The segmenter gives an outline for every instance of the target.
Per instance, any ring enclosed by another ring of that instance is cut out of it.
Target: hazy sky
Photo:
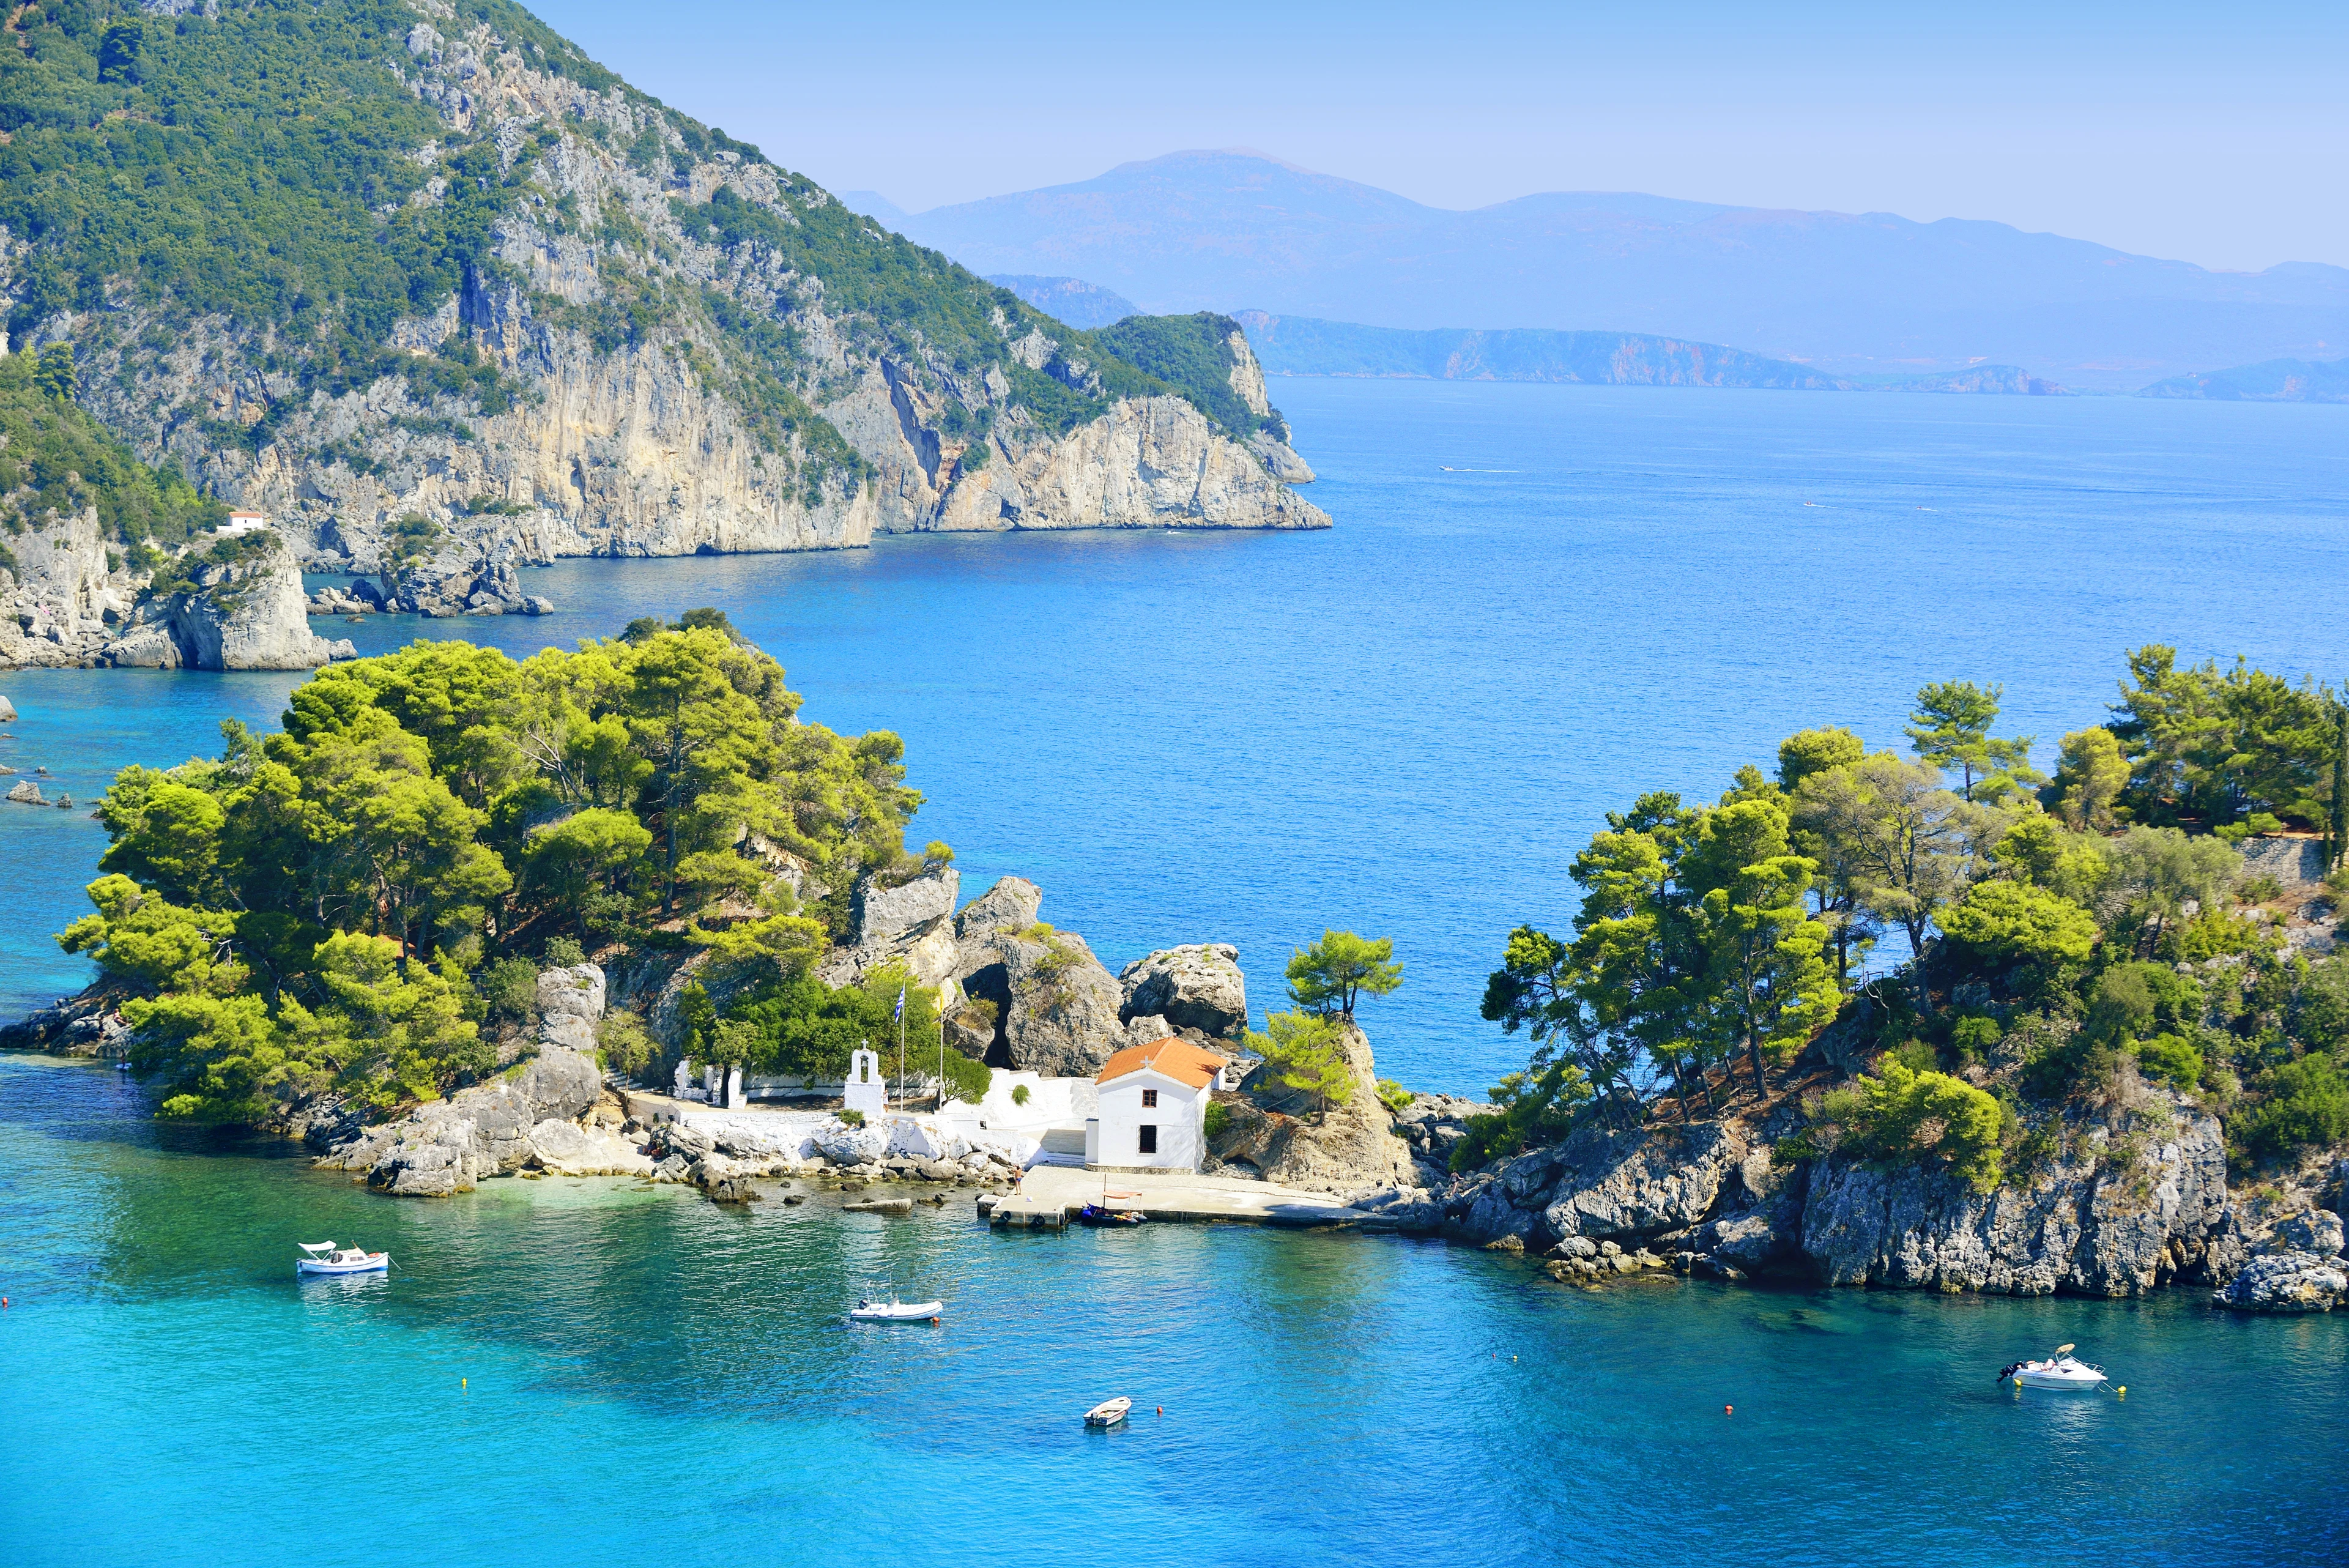
[[[1091,177],[1118,163],[1185,148],[1245,147],[1457,209],[1546,190],[1631,190],[1729,203],[1992,219],[2217,267],[2254,269],[2289,259],[2349,263],[2349,5],[1980,3],[1935,8],[1872,5],[1243,5],[1218,0],[1146,7],[1107,5],[751,4],[745,0],[537,0],[538,13],[635,84],[835,189],[873,188],[909,210]]]

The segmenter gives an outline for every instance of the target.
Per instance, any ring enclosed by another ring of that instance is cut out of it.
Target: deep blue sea
[[[1291,949],[1331,925],[1394,937],[1405,985],[1363,1012],[1383,1069],[1413,1085],[1479,1093],[1521,1060],[1521,1046],[1475,1017],[1484,981],[1516,923],[1565,924],[1576,904],[1564,867],[1606,812],[1656,786],[1709,797],[1797,727],[1838,722],[1895,746],[1914,690],[1932,678],[2004,682],[2010,731],[2038,734],[2046,762],[2061,732],[2101,721],[2130,648],[2150,641],[2333,680],[2349,673],[2349,408],[2080,399],[1863,395],[1293,379],[1274,387],[1321,480],[1309,492],[1339,525],[1305,535],[1135,533],[902,537],[853,553],[562,565],[527,576],[562,607],[554,618],[318,624],[374,651],[420,635],[474,637],[517,651],[614,633],[634,616],[715,604],[783,662],[812,722],[899,732],[926,805],[910,836],[955,846],[968,898],[1006,872],[1040,883],[1048,920],[1085,935],[1112,967],[1176,940],[1237,941],[1260,1017]],[[222,717],[273,725],[294,676],[71,671],[0,676],[20,712],[0,763],[46,766],[78,803],[95,796],[116,767],[216,752]],[[85,814],[0,806],[0,1016],[78,987],[87,971],[47,939],[77,913],[104,836]]]
[[[2142,1303],[1746,1291],[1668,1279],[1584,1294],[1495,1255],[1392,1240],[1168,1227],[1123,1235],[988,1236],[962,1205],[901,1221],[771,1203],[731,1213],[673,1189],[512,1181],[445,1203],[377,1199],[275,1148],[157,1127],[138,1089],[103,1067],[0,1058],[0,1560],[11,1563],[1027,1563],[1105,1555],[1133,1563],[2261,1563],[2333,1560],[2349,1539],[2340,1478],[2349,1321],[2234,1319],[2180,1292]],[[813,722],[900,732],[928,801],[913,832],[955,844],[969,893],[1018,871],[1113,965],[1173,940],[1237,940],[1263,1011],[1290,946],[1333,924],[1395,937],[1407,983],[1366,1013],[1383,1070],[1417,1086],[1479,1091],[1520,1057],[1475,1011],[1509,927],[1571,917],[1566,862],[1607,811],[1651,786],[1709,795],[1798,726],[1845,722],[1889,745],[1923,680],[2003,680],[2012,727],[2043,739],[2100,719],[2128,647],[2152,640],[2331,680],[2349,671],[2349,408],[1287,380],[1276,386],[1338,528],[1297,535],[1138,534],[906,538],[850,555],[564,565],[533,575],[555,618],[339,625],[368,649],[460,633],[521,651],[713,603],[784,661]],[[0,756],[87,805],[116,767],[214,751],[222,717],[272,724],[294,677],[57,672],[0,677],[21,713]],[[104,842],[84,813],[0,806],[0,1015],[76,987],[85,971],[53,947]],[[2064,1340],[2115,1369],[2127,1397],[2014,1396],[1995,1368]],[[290,1242],[330,1235],[392,1251],[388,1281],[296,1288]],[[854,1334],[837,1314],[870,1282],[947,1296],[938,1329]],[[1081,1433],[1076,1413],[1118,1391],[1149,1414],[1110,1438]]]

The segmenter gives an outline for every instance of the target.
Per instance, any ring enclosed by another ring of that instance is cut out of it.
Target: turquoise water
[[[687,1190],[614,1182],[503,1182],[445,1202],[382,1199],[272,1149],[159,1131],[138,1095],[105,1068],[0,1058],[0,1542],[11,1564],[358,1563],[1024,1564],[1114,1554],[1135,1564],[1441,1563],[2231,1563],[2331,1561],[2349,1535],[2340,1486],[2349,1321],[2235,1318],[2178,1292],[2144,1304],[1767,1291],[1653,1277],[1596,1294],[1555,1286],[1520,1262],[1418,1241],[1203,1227],[998,1237],[973,1223],[967,1200],[902,1221],[771,1201],[728,1211]],[[2020,1394],[1994,1381],[1998,1366],[2070,1340],[2127,1384],[2127,1397]],[[368,1282],[295,1283],[291,1242],[329,1237],[389,1250],[398,1272]],[[866,1333],[839,1314],[872,1281],[946,1297],[942,1325]],[[1114,1392],[1136,1401],[1129,1430],[1088,1435],[1078,1413]]]
[[[1655,785],[1710,795],[1795,727],[1838,722],[1895,744],[1909,695],[1927,678],[2003,680],[2013,729],[2054,737],[2101,717],[2128,647],[2149,640],[2335,680],[2349,669],[2339,585],[2349,581],[2349,409],[2100,400],[1832,396],[1678,389],[1292,380],[1278,385],[1338,528],[1299,535],[1140,534],[909,538],[833,555],[564,564],[530,576],[564,607],[556,618],[336,625],[373,649],[429,631],[528,649],[615,631],[632,616],[717,603],[784,662],[812,721],[902,732],[926,805],[913,833],[956,845],[970,892],[1006,871],[1035,877],[1053,923],[1085,934],[1112,965],[1171,940],[1236,940],[1263,1010],[1289,947],[1333,923],[1395,936],[1407,983],[1365,1013],[1384,1070],[1423,1087],[1481,1092],[1522,1053],[1474,1013],[1509,927],[1571,918],[1564,865],[1607,810]],[[79,801],[125,761],[170,762],[213,749],[221,716],[273,723],[292,677],[53,672],[0,678],[24,715],[0,762],[48,764]],[[85,971],[46,937],[75,912],[102,837],[81,815],[0,807],[0,1015],[75,987]]]

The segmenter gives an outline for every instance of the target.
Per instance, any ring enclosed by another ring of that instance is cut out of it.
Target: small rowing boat
[[[2050,1358],[2015,1363],[2002,1370],[2000,1380],[2012,1379],[2019,1386],[2061,1389],[2095,1389],[2109,1380],[2103,1368],[2079,1361],[2071,1354],[2076,1346],[2069,1344],[2059,1346]]]
[[[1107,1428],[1126,1421],[1133,1402],[1129,1397],[1117,1397],[1101,1404],[1085,1413],[1084,1422],[1089,1428]]]
[[[936,1322],[942,1314],[943,1301],[932,1301],[916,1303],[903,1303],[893,1295],[886,1303],[866,1298],[847,1314],[854,1321],[891,1323]]]
[[[296,1243],[303,1255],[296,1262],[297,1275],[345,1275],[388,1271],[388,1258],[386,1252],[368,1252],[357,1249],[338,1249],[334,1241],[330,1240],[318,1243]]]
[[[1080,1222],[1091,1226],[1116,1225],[1124,1226],[1137,1225],[1145,1222],[1146,1215],[1139,1210],[1113,1210],[1088,1202],[1080,1209]]]

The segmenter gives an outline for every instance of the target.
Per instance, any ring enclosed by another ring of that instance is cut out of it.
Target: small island
[[[2053,778],[2031,768],[2032,737],[1996,735],[2000,689],[1943,681],[1920,692],[1904,756],[1834,728],[1801,731],[1708,805],[1654,791],[1613,815],[1570,865],[1583,900],[1569,931],[1514,930],[1481,1012],[1534,1049],[1485,1103],[1414,1093],[1380,1077],[1355,1009],[1402,982],[1390,943],[1332,929],[1297,951],[1285,974],[1290,1006],[1253,1025],[1237,949],[1177,943],[1112,973],[1013,877],[964,905],[949,846],[905,840],[920,804],[895,735],[843,736],[802,722],[781,668],[709,609],[525,660],[453,641],[330,667],[295,691],[278,734],[228,725],[220,758],[121,773],[97,810],[111,835],[87,915],[58,936],[102,971],[85,995],[0,1033],[0,1045],[118,1054],[156,1089],[162,1116],[283,1131],[384,1192],[430,1197],[543,1170],[690,1181],[726,1202],[786,1175],[1014,1186],[984,1200],[997,1215],[1064,1215],[1083,1197],[1055,1168],[1120,1175],[1139,1210],[1418,1231],[1537,1257],[1564,1284],[1647,1272],[1961,1291],[2127,1296],[2182,1283],[2248,1310],[2327,1310],[2344,1295],[2341,1214],[2349,1130],[2349,958],[2335,956],[2349,725],[2331,691],[2137,649],[2112,723],[2063,736]],[[1123,1101],[1145,1083],[1167,1137]]]

